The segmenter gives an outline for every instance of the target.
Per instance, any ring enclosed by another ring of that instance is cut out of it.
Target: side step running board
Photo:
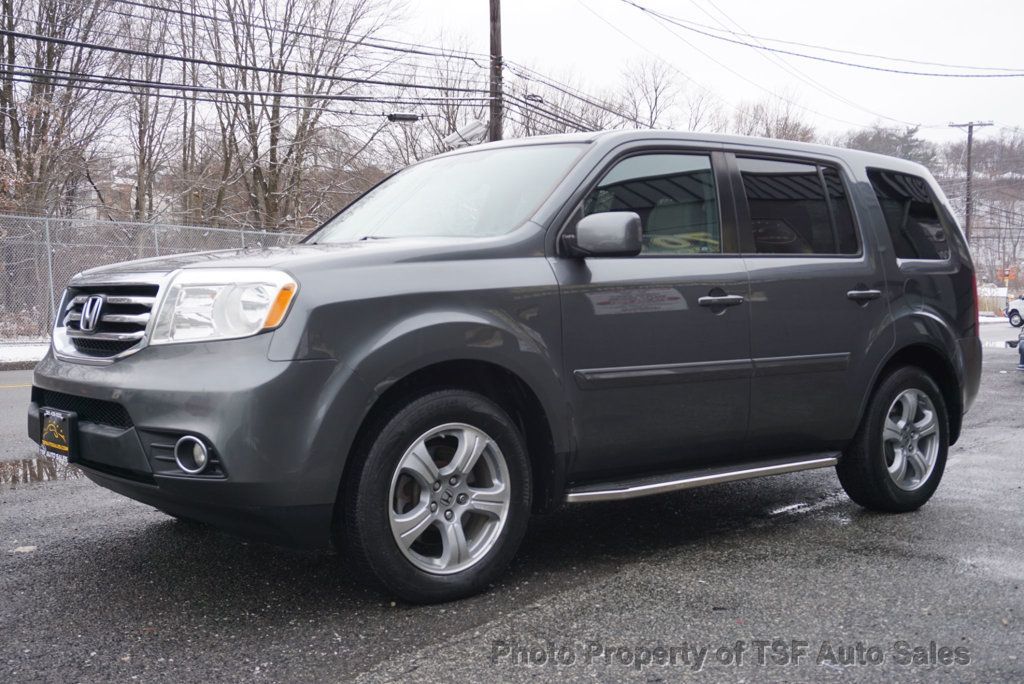
[[[569,489],[566,496],[567,503],[577,503],[629,499],[716,484],[833,466],[837,464],[839,453],[829,454],[820,454],[795,460],[778,461],[756,465],[747,464],[726,469],[711,469],[671,474],[654,478],[646,478],[589,484]]]

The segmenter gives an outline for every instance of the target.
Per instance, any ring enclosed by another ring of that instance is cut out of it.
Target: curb
[[[29,370],[33,370],[40,361],[16,361],[14,362],[0,362],[0,372],[9,371]]]

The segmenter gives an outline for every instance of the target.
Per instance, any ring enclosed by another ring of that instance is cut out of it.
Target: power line
[[[868,128],[864,125],[820,112],[805,106],[796,101],[783,96],[767,88],[717,59],[691,42],[655,17],[655,22],[665,30],[722,68],[748,83],[761,90],[770,96],[797,108],[815,115],[861,129]],[[735,112],[739,111],[736,107],[708,88],[700,84],[659,55],[651,51],[641,43],[626,34],[620,29],[587,6],[580,0],[576,1],[617,31],[656,56],[675,70],[682,74],[689,80],[697,84],[706,92],[722,102]]]
[[[620,0],[641,11],[673,24],[685,30],[697,33],[713,39],[775,53],[784,54],[805,59],[873,71],[906,75],[929,77],[954,78],[1015,78],[1024,77],[1024,72],[975,74],[938,72],[912,71],[850,62],[788,50],[770,47],[715,34],[692,26],[670,16],[661,13],[630,0]]]
[[[265,17],[266,24],[247,20],[246,25],[270,31],[281,31],[292,35],[332,40],[355,45],[372,47],[388,51],[439,57],[453,57],[474,61],[490,59],[488,55],[463,51],[444,52],[432,47],[418,44],[379,38],[371,38],[367,35],[356,35],[354,41],[349,33],[342,37],[334,33],[316,33],[310,25],[297,23],[293,29],[280,26],[283,22],[277,19]],[[168,7],[158,6],[132,0],[110,0],[116,3],[219,22],[231,22],[229,18]],[[196,4],[198,8],[212,13],[216,9]]]
[[[8,73],[11,81],[19,83],[38,85],[51,85],[57,87],[130,96],[138,96],[138,92],[102,86],[68,82],[64,83],[54,83],[51,77],[28,75],[11,71],[7,65],[0,64],[0,73]],[[202,102],[206,103],[244,105],[249,103],[239,100],[213,98],[161,92],[147,92],[144,96],[189,102]],[[288,103],[281,103],[280,107],[287,110],[306,111],[321,111],[341,115],[372,118],[387,117],[388,112],[381,112],[377,113],[341,110],[325,107],[317,107]],[[424,113],[418,115],[423,118],[432,118],[438,115]]]
[[[429,66],[414,61],[398,62],[393,59],[379,59],[363,53],[352,54],[352,59],[359,62],[350,67],[349,74],[360,72],[377,74],[382,72],[381,66],[386,67],[388,75],[394,77],[415,79],[444,87],[444,75],[438,76],[416,70]],[[93,27],[89,30],[91,35],[108,37],[118,41],[125,41],[125,33]],[[460,76],[468,86],[478,83],[480,92],[486,91],[486,78],[464,74]],[[229,48],[206,44],[202,48],[217,55],[233,53]],[[146,19],[140,16],[108,9],[109,12],[134,19]],[[279,61],[281,65],[300,63],[296,58],[286,58]],[[413,68],[412,72],[394,69],[396,65]],[[15,15],[15,23],[29,19],[23,15]],[[341,54],[341,49],[325,53],[336,56]],[[186,57],[179,52],[175,54],[168,53],[173,58]],[[178,45],[164,46],[176,48]],[[248,64],[239,68],[249,68]]]
[[[387,85],[403,88],[407,87],[449,92],[487,93],[483,88],[470,88],[438,84],[406,83],[398,83],[376,79],[318,75],[305,72],[275,68],[259,67],[234,63],[123,48],[118,48],[79,41],[68,41],[69,44],[114,52],[125,53],[148,58],[161,59],[225,68],[241,69],[260,72],[310,78],[317,78],[373,85]],[[177,9],[152,6],[130,0],[113,0],[122,4],[217,21],[226,21],[226,19]],[[439,51],[423,46],[416,46],[424,48],[416,50],[415,54],[421,55],[428,54],[432,56],[444,58],[459,58],[472,57],[474,63],[476,58],[473,54],[459,51]],[[588,98],[562,88],[557,88],[566,94],[603,109],[621,117],[628,118],[620,112],[614,111],[604,105],[596,104]],[[293,35],[319,37],[346,42],[345,40],[326,34],[307,34],[293,28],[281,29]],[[47,38],[25,33],[22,37]],[[48,38],[57,41],[66,41],[67,39]],[[359,45],[367,45],[366,41],[360,41]],[[563,122],[567,125],[574,125],[569,122]],[[417,45],[410,43],[406,43],[402,45]],[[533,71],[522,66],[524,70]],[[539,72],[532,72],[540,76]]]
[[[266,23],[247,21],[247,25],[268,30],[276,30],[291,35],[324,39],[378,49],[422,56],[470,61],[483,70],[479,61],[489,60],[489,56],[482,53],[460,50],[447,50],[422,44],[377,38],[368,41],[366,36],[358,36],[359,40],[353,40],[348,35],[341,37],[331,32],[313,32],[306,24],[297,24],[293,26],[283,26],[280,20],[265,18]],[[229,18],[214,16],[212,8],[194,4],[198,8],[211,13],[207,14],[179,9],[155,6],[133,0],[111,0],[119,4],[209,20],[216,22],[228,22]],[[626,120],[631,120],[621,112],[610,109],[607,105],[597,104],[588,96],[561,84],[562,88],[549,83],[548,86],[560,90],[565,94],[600,108]],[[557,82],[523,65],[515,64],[517,68],[533,73],[539,79]],[[440,90],[451,90],[447,85],[434,86]],[[514,64],[505,60],[506,65]],[[477,92],[483,92],[482,88]]]
[[[95,43],[4,29],[0,29],[0,35],[31,40],[44,43],[64,45],[152,59],[167,60],[213,67],[237,69],[277,75],[316,79],[364,85],[380,85],[393,87],[458,92],[480,93],[488,91],[480,89],[396,82],[376,79],[363,79],[329,74],[325,75],[296,71],[218,61],[195,57],[186,57],[122,47],[109,46]]]
[[[537,103],[533,103],[513,95],[507,93],[506,97],[510,101],[525,109],[526,113],[533,113],[541,115],[550,120],[572,128],[580,132],[590,132],[592,129],[581,123],[564,117],[542,107]]]
[[[51,77],[68,81],[82,80],[89,83],[98,83],[102,85],[119,85],[146,89],[151,88],[189,92],[270,98],[282,97],[292,99],[341,101],[386,104],[443,104],[449,102],[470,102],[479,103],[486,102],[489,98],[482,96],[470,98],[447,98],[427,97],[417,98],[383,97],[312,93],[306,94],[275,91],[265,91],[212,87],[109,76],[99,76],[80,72],[13,65],[0,65],[2,69],[42,70],[53,73]]]
[[[372,66],[386,66],[390,75],[399,77],[423,79],[429,81],[439,81],[442,77],[437,77],[419,72],[412,73],[396,71],[392,67],[398,63],[415,69],[424,66],[417,62],[408,62],[400,63],[391,58],[379,58],[370,56],[375,48],[367,48],[366,52],[353,53],[352,57],[361,63],[352,67],[352,71],[362,71],[380,73],[380,70],[368,68]],[[124,33],[92,27],[89,32],[94,35],[106,36],[119,40],[124,40]],[[104,11],[130,19],[145,20],[145,16],[117,10],[109,7]],[[230,48],[204,44],[203,48],[219,55],[223,53],[231,54]],[[444,52],[444,48],[436,48],[442,52],[438,58],[447,57],[461,58],[455,50],[450,54]],[[272,39],[262,36],[252,36],[253,42],[267,42]],[[325,54],[337,56],[344,52],[340,48]],[[291,58],[281,59],[281,64],[291,64],[297,60]],[[23,15],[15,15],[15,22],[31,19]],[[473,81],[478,77],[466,76],[466,80]],[[486,90],[486,82],[484,78],[482,88]],[[130,3],[135,5],[144,6],[139,3]],[[152,8],[151,9],[164,10],[164,8]],[[173,29],[178,27],[168,24]],[[344,39],[336,42],[345,43]],[[173,55],[178,58],[183,55]],[[216,16],[210,18],[216,20]]]
[[[839,54],[843,54],[881,60],[919,65],[982,71],[1004,71],[1017,72],[1024,71],[1024,67],[987,67],[921,60],[888,56],[871,53],[835,48],[808,43],[763,36],[750,33],[741,27],[739,32],[730,30],[726,28],[718,28],[690,20],[684,20],[674,16],[677,21],[711,31],[722,32],[737,36],[759,41],[790,45]]]
[[[691,76],[640,41],[627,33],[586,4],[581,0],[577,0],[578,4],[602,22],[624,37],[655,57],[689,82],[700,88],[704,93],[718,100],[725,106],[735,111],[735,107],[721,96],[714,91]],[[685,42],[692,47],[695,47],[686,40],[681,38]]]
[[[534,80],[549,88],[573,98],[591,106],[611,114],[627,122],[642,126],[642,122],[631,116],[613,108],[608,103],[602,103],[595,98],[591,98],[567,85],[517,63],[507,60],[506,65],[510,70],[524,80]]]
[[[905,125],[913,126],[917,124],[885,115],[868,108],[844,96],[792,65],[782,56],[754,49],[755,53],[813,88],[846,105],[877,117]],[[709,4],[720,14],[733,25],[745,33],[746,29],[723,10],[712,0],[708,0]],[[695,0],[689,1],[705,14],[718,23],[728,33],[736,34]]]

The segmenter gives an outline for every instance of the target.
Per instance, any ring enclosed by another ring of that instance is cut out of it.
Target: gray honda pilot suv
[[[78,464],[93,482],[177,516],[304,546],[342,545],[344,556],[398,597],[423,602],[448,600],[478,592],[498,577],[518,549],[531,513],[586,502],[624,499],[729,481],[834,466],[848,495],[861,506],[893,513],[914,510],[931,498],[979,385],[981,357],[975,275],[967,245],[937,184],[922,166],[898,159],[820,146],[736,137],[647,131],[542,137],[463,149],[417,163],[387,178],[298,245],[142,260],[86,271],[73,278],[61,303],[51,351],[36,369],[27,429],[45,452]]]

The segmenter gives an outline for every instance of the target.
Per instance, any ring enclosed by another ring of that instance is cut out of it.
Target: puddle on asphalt
[[[73,465],[58,463],[48,458],[30,458],[10,461],[0,461],[0,485],[15,485],[83,478],[81,470]]]

